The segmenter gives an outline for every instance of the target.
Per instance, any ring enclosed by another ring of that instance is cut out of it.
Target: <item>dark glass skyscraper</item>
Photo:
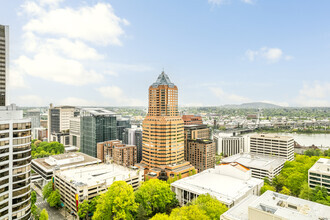
[[[0,106],[4,106],[6,105],[7,91],[6,87],[7,85],[7,79],[9,67],[9,28],[8,26],[0,25]]]
[[[100,108],[83,108],[80,115],[81,117],[81,146],[80,151],[93,157],[97,157],[97,143],[111,140],[115,140],[117,137],[117,123],[115,114],[113,112]]]

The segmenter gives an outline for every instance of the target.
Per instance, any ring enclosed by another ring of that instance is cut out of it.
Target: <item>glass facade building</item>
[[[117,137],[117,123],[116,116],[111,112],[101,108],[86,108],[81,110],[81,116],[80,120],[81,130],[81,152],[94,157],[97,157],[97,143],[111,140],[115,140]]]
[[[5,106],[6,104],[7,92],[6,88],[8,71],[9,69],[9,28],[8,26],[0,25],[0,106]]]

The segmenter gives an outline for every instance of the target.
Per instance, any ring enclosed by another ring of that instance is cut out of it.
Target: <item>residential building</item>
[[[251,196],[241,202],[221,215],[220,220],[288,220],[325,220],[329,219],[330,206],[323,205],[318,203],[298,198],[293,196],[289,196],[281,194],[271,191],[267,191],[259,197]]]
[[[142,159],[142,128],[133,125],[132,128],[128,128],[124,129],[123,136],[123,143],[126,144],[131,145],[135,145],[137,148],[137,163],[140,163]]]
[[[195,125],[191,124],[193,125],[185,125],[184,128],[184,157],[186,161],[188,161],[189,149],[188,144],[188,140],[203,139],[210,139],[211,137],[211,129],[206,125],[200,124],[202,125]]]
[[[81,108],[80,118],[81,122],[80,124],[81,128],[80,129],[81,133],[80,144],[80,151],[93,157],[97,157],[97,143],[106,141],[111,140],[116,140],[117,134],[117,130],[116,125],[117,127],[116,117],[114,113],[105,109],[101,108]]]
[[[0,106],[6,106],[8,97],[7,96],[7,87],[9,68],[9,26],[0,25]]]
[[[17,110],[16,105],[13,104],[9,106],[1,106],[0,109],[0,219],[31,219],[31,211],[30,213],[31,203],[30,175],[31,167],[31,123],[30,119],[23,118],[23,110]]]
[[[70,118],[70,129],[69,133],[70,137],[70,146],[73,146],[77,148],[78,149],[80,149],[81,135],[80,117],[74,117]]]
[[[125,118],[120,116],[117,116],[117,138],[115,138],[122,141],[123,139],[123,135],[124,131],[126,128],[130,128],[131,126],[130,120],[129,118]]]
[[[201,116],[191,115],[183,115],[182,118],[184,122],[184,125],[191,125],[195,124],[199,125],[203,124],[202,118]]]
[[[53,141],[53,136],[59,136],[56,134],[60,133],[65,132],[63,133],[68,133],[70,128],[70,118],[74,117],[75,111],[76,113],[76,108],[72,106],[62,106],[54,107],[51,103],[48,112],[48,136],[50,141]]]
[[[51,179],[53,175],[54,170],[60,170],[71,169],[84,166],[93,165],[97,164],[102,162],[102,161],[94,157],[85,154],[80,152],[75,152],[73,153],[66,153],[62,154],[54,155],[44,158],[39,158],[32,160],[31,166],[33,171],[37,174],[33,176],[32,182],[38,182],[39,186],[43,186],[48,183]]]
[[[197,174],[178,180],[171,184],[172,191],[175,192],[180,205],[185,205],[202,194],[209,194],[217,199],[229,208],[234,206],[245,198],[250,195],[260,195],[260,190],[264,183],[264,181],[251,176],[251,170],[244,166],[238,163],[232,163],[228,164],[220,165],[214,168],[206,170]]]
[[[125,181],[132,186],[135,191],[139,187],[141,182],[143,179],[143,172],[135,167],[130,169],[125,167],[113,164],[99,164],[97,165],[89,166],[63,170],[56,171],[54,175],[55,188],[59,189],[62,201],[67,208],[77,217],[78,205],[85,200],[90,200],[104,192],[116,181]]]
[[[329,194],[330,194],[330,159],[322,158],[321,158],[309,169],[308,174],[308,182],[310,187],[313,188],[318,185],[326,188]]]
[[[251,136],[250,137],[250,152],[253,153],[264,155],[269,155],[281,157],[286,159],[290,161],[294,160],[294,140],[292,137],[286,136],[282,136],[271,134],[256,134]]]
[[[178,112],[178,88],[172,83],[167,75],[163,71],[158,77],[156,82],[149,87],[149,102],[148,113],[143,123],[142,160],[139,166],[145,168],[145,173],[152,173],[150,177],[159,176],[159,174],[162,170],[166,172],[166,176],[174,177],[175,173],[184,177],[188,176],[189,171],[195,168],[188,162],[184,160],[184,123]]]
[[[102,162],[106,162],[107,163],[112,162],[119,165],[127,167],[132,166],[137,163],[137,149],[135,145],[127,145],[122,143],[122,141],[118,140],[110,140],[112,141],[108,141],[97,143],[97,156]]]
[[[34,139],[37,139],[43,141],[48,141],[48,132],[47,128],[39,127],[40,128],[36,128],[34,129],[36,136]]]
[[[220,162],[225,163],[230,163],[235,162],[239,163],[248,168],[251,169],[252,173],[252,177],[263,179],[267,176],[269,180],[272,180],[275,176],[279,174],[283,167],[285,162],[286,162],[286,159],[280,157],[270,156],[265,156],[256,154],[248,153],[242,153],[234,155],[233,155],[229,157],[225,158]]]
[[[189,162],[200,172],[210,168],[214,168],[215,164],[215,152],[216,154],[215,144],[212,140],[206,139],[195,139],[191,140],[188,140],[188,150],[189,148],[188,154],[186,157]]]
[[[239,153],[248,152],[246,141],[246,137],[240,136],[235,136],[224,134],[219,133],[219,134],[214,135],[214,140],[216,144],[216,150],[217,154],[221,154],[226,157],[234,155]]]

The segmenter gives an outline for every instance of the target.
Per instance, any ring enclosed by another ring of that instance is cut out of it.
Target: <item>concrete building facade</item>
[[[134,166],[137,162],[137,149],[135,145],[127,145],[122,143],[122,141],[118,140],[111,140],[113,141],[108,141],[97,143],[97,155],[98,159],[102,160],[102,162],[108,163],[112,163],[112,162],[119,165],[127,167]]]
[[[218,134],[213,137],[216,144],[216,150],[217,154],[221,154],[226,157],[234,155],[240,153],[247,152],[247,149],[245,137],[241,136],[228,136],[220,134]]]
[[[309,169],[308,174],[308,179],[309,187],[314,188],[317,186],[321,186],[326,188],[329,194],[330,194],[330,159],[322,158],[321,158]]]
[[[80,127],[81,129],[80,122],[80,117],[74,117],[70,118],[70,129],[69,133],[70,137],[70,146],[73,146],[78,148],[79,150],[80,148],[81,136],[81,132]]]
[[[30,199],[31,199],[30,177],[31,169],[31,123],[30,119],[24,119],[22,110],[17,110],[15,105],[8,106],[4,106],[0,107],[0,219],[6,220],[11,219],[20,219],[25,220],[30,219],[31,215],[30,209],[31,205]]]
[[[250,136],[250,152],[253,153],[264,155],[271,155],[280,157],[285,158],[285,159],[290,161],[294,160],[294,140],[292,137],[286,136],[282,136],[270,134],[257,134]]]
[[[265,156],[256,154],[248,153],[241,153],[239,154],[233,155],[222,160],[222,163],[230,163],[235,162],[239,163],[248,168],[251,169],[252,175],[252,177],[263,179],[266,177],[271,181],[275,176],[279,174],[283,167],[285,162],[286,162],[286,159],[280,157],[270,156]]]
[[[216,154],[215,144],[212,140],[206,139],[197,139],[193,140],[188,140],[188,147],[189,149],[187,157],[186,157],[189,162],[200,172],[210,168],[214,168],[215,164],[215,152]]]
[[[142,128],[140,127],[132,126],[132,128],[128,128],[124,129],[123,136],[123,143],[126,144],[131,145],[135,145],[137,148],[137,163],[140,163],[142,159]]]
[[[206,126],[208,125],[203,125],[185,125],[184,128],[184,150],[185,160],[189,161],[188,160],[188,155],[190,154],[189,151],[188,140],[205,139],[209,140],[211,137],[211,129]]]
[[[9,26],[0,25],[0,106],[6,106],[8,97],[7,94],[7,85],[9,69]]]
[[[238,163],[232,163],[230,164],[221,165],[211,169],[209,169],[195,175],[178,180],[171,184],[172,191],[175,192],[180,205],[185,205],[202,194],[209,194],[215,197],[229,208],[231,208],[249,195],[260,195],[260,190],[265,181],[251,177],[251,170]]]
[[[189,115],[183,115],[182,118],[184,122],[184,125],[199,125],[203,124],[202,118],[201,116]]]

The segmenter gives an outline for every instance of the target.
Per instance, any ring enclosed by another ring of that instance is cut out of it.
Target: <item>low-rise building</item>
[[[195,175],[178,180],[171,184],[172,191],[175,192],[180,205],[184,205],[191,201],[195,198],[202,194],[209,194],[215,197],[229,208],[233,206],[245,198],[249,195],[260,195],[260,190],[265,181],[251,177],[251,170],[244,166],[238,163],[231,163],[220,165],[212,169],[209,169]]]
[[[191,125],[196,124],[194,125],[199,124],[201,124],[199,125],[203,124],[202,118],[201,116],[191,115],[183,115],[182,118],[184,122],[184,125]]]
[[[143,171],[135,167],[131,168],[128,168],[114,164],[100,164],[96,165],[56,171],[54,177],[55,188],[59,190],[61,195],[61,199],[65,206],[77,217],[77,209],[79,204],[86,200],[90,200],[97,196],[101,193],[105,192],[115,181],[119,181],[121,180],[126,182],[132,186],[134,190],[139,187],[140,183],[143,179]]]
[[[322,158],[321,158],[309,169],[308,174],[308,179],[309,187],[314,188],[318,185],[326,188],[327,189],[329,194],[330,194],[330,159]]]
[[[295,197],[281,194],[271,191],[267,191],[259,197],[249,197],[244,200],[230,209],[226,212],[221,215],[220,219],[223,220],[325,220],[329,219],[330,206],[328,206],[313,202]]]
[[[90,156],[80,152],[76,152],[72,153],[68,153],[55,155],[44,158],[33,159],[31,164],[32,168],[38,175],[34,175],[32,181],[37,183],[43,186],[50,181],[53,175],[54,170],[63,170],[73,168],[101,163],[101,160]]]
[[[229,163],[236,162],[241,164],[244,166],[248,167],[252,172],[252,176],[256,178],[262,179],[266,177],[270,180],[272,180],[275,176],[279,174],[283,167],[285,162],[286,162],[286,159],[278,157],[272,156],[265,156],[256,154],[248,153],[241,153],[239,154],[233,155],[229,157],[225,158],[220,162],[225,163]]]
[[[246,152],[248,151],[247,149],[246,138],[248,137],[239,136],[235,136],[222,134],[218,134],[213,137],[216,144],[216,152],[217,154],[221,154],[226,157],[229,156],[231,156],[240,153]]]
[[[109,162],[113,162],[113,163],[127,167],[132,166],[137,163],[137,147],[134,145],[130,145],[122,144],[122,141],[118,140],[110,140],[112,141],[108,141],[97,143],[97,157],[104,162],[108,163]]]

